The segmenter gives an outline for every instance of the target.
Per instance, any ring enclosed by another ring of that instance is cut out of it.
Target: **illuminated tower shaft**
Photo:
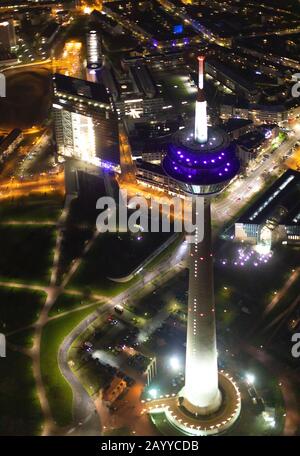
[[[102,60],[102,49],[101,38],[99,34],[96,30],[90,30],[87,34],[86,40],[87,39],[86,45],[87,43],[87,64],[100,64],[101,66]]]
[[[205,98],[204,89],[204,56],[198,57],[199,65],[199,73],[198,88],[195,109],[195,125],[194,138],[196,142],[201,143],[206,143],[208,139],[207,116],[207,103]]]
[[[203,240],[197,244],[198,231],[196,228],[196,242],[190,244],[189,261],[189,288],[187,330],[185,385],[183,393],[183,404],[190,412],[204,415],[211,413],[219,408],[221,401],[221,396],[218,387],[218,376],[216,338],[215,311],[213,276],[213,262],[211,236],[211,222],[210,199],[199,196],[193,196],[193,216],[195,220],[196,198],[203,198],[204,206],[204,233]]]
[[[192,212],[193,224],[201,220],[202,224],[196,230],[194,239],[190,237],[188,306],[186,352],[185,381],[184,387],[177,397],[177,405],[167,409],[166,416],[171,424],[185,433],[193,435],[205,435],[218,432],[236,420],[240,410],[240,402],[236,393],[228,394],[226,383],[230,389],[232,384],[223,375],[218,373],[217,358],[215,310],[213,275],[213,266],[210,201],[213,196],[220,193],[238,173],[240,166],[236,153],[236,147],[225,132],[220,129],[207,126],[206,105],[204,90],[204,57],[199,56],[199,79],[195,118],[194,136],[188,131],[183,130],[174,135],[163,161],[163,167],[166,174],[173,179],[183,192],[192,199]],[[228,418],[224,419],[224,411],[234,396],[237,405]],[[217,415],[219,420],[215,429],[211,424]],[[204,205],[203,218],[196,212],[201,210]],[[203,202],[203,205],[196,203]]]
[[[101,37],[96,30],[90,30],[87,34],[87,39],[86,43],[87,47],[87,80],[91,82],[97,83],[99,82],[101,70],[103,62],[102,49]]]

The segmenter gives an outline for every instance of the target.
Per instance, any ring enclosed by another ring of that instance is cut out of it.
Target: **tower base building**
[[[148,413],[155,425],[157,415],[163,413],[169,424],[173,428],[180,434],[191,436],[205,436],[221,434],[227,431],[236,421],[239,417],[241,409],[241,399],[239,389],[231,376],[227,372],[219,371],[218,382],[221,400],[220,405],[216,411],[207,415],[191,414],[184,406],[182,397],[180,395],[167,395],[158,399],[151,400],[146,402],[144,411]]]

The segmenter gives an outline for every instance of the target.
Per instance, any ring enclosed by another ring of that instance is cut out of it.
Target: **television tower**
[[[219,128],[207,127],[207,104],[204,91],[204,56],[199,56],[199,78],[195,110],[195,122],[194,127],[184,129],[175,136],[163,161],[163,166],[166,174],[176,181],[187,196],[192,197],[192,216],[195,221],[196,201],[200,197],[204,206],[203,239],[199,237],[199,227],[195,232],[195,242],[190,243],[189,258],[189,279],[187,325],[185,378],[185,385],[175,399],[165,399],[163,408],[170,423],[185,434],[196,435],[207,435],[221,432],[233,423],[240,413],[240,397],[237,387],[228,374],[219,373],[217,362],[213,259],[211,235],[211,198],[222,191],[237,174],[240,166],[235,147],[230,141],[226,133]],[[161,408],[154,404],[155,408],[150,413]]]
[[[195,130],[194,135],[195,141],[202,144],[207,142],[208,135],[207,118],[207,103],[205,98],[204,87],[204,59],[203,55],[198,57],[199,65],[199,74],[197,96],[195,108]]]

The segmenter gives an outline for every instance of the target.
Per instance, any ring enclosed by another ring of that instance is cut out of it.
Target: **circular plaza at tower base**
[[[194,134],[192,129],[185,129],[181,131],[173,137],[173,141],[168,146],[168,152],[164,159],[163,164],[164,169],[167,174],[181,184],[184,191],[191,194],[200,195],[206,195],[218,193],[223,190],[226,186],[238,173],[240,166],[239,160],[236,156],[236,146],[230,142],[228,135],[221,129],[209,127],[208,132],[208,141],[202,144],[194,141]]]
[[[182,405],[182,397],[173,395],[167,395],[158,399],[152,400],[146,404],[146,409],[155,424],[155,414],[163,412],[169,424],[180,434],[194,436],[204,436],[215,435],[223,433],[230,428],[239,417],[241,409],[241,397],[237,386],[229,374],[222,371],[219,374],[219,389],[222,396],[222,400],[220,408],[215,412],[210,415],[202,416],[191,415]]]

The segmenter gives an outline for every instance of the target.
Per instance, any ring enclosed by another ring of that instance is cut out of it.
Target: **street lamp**
[[[255,380],[255,376],[253,374],[249,373],[246,374],[246,379],[249,385],[250,384],[254,384]]]
[[[149,394],[153,399],[157,398],[157,396],[158,392],[156,388],[153,388],[149,390]]]
[[[176,356],[172,356],[174,357],[171,357],[169,362],[171,367],[174,371],[178,371],[180,368],[180,364],[179,360]]]

